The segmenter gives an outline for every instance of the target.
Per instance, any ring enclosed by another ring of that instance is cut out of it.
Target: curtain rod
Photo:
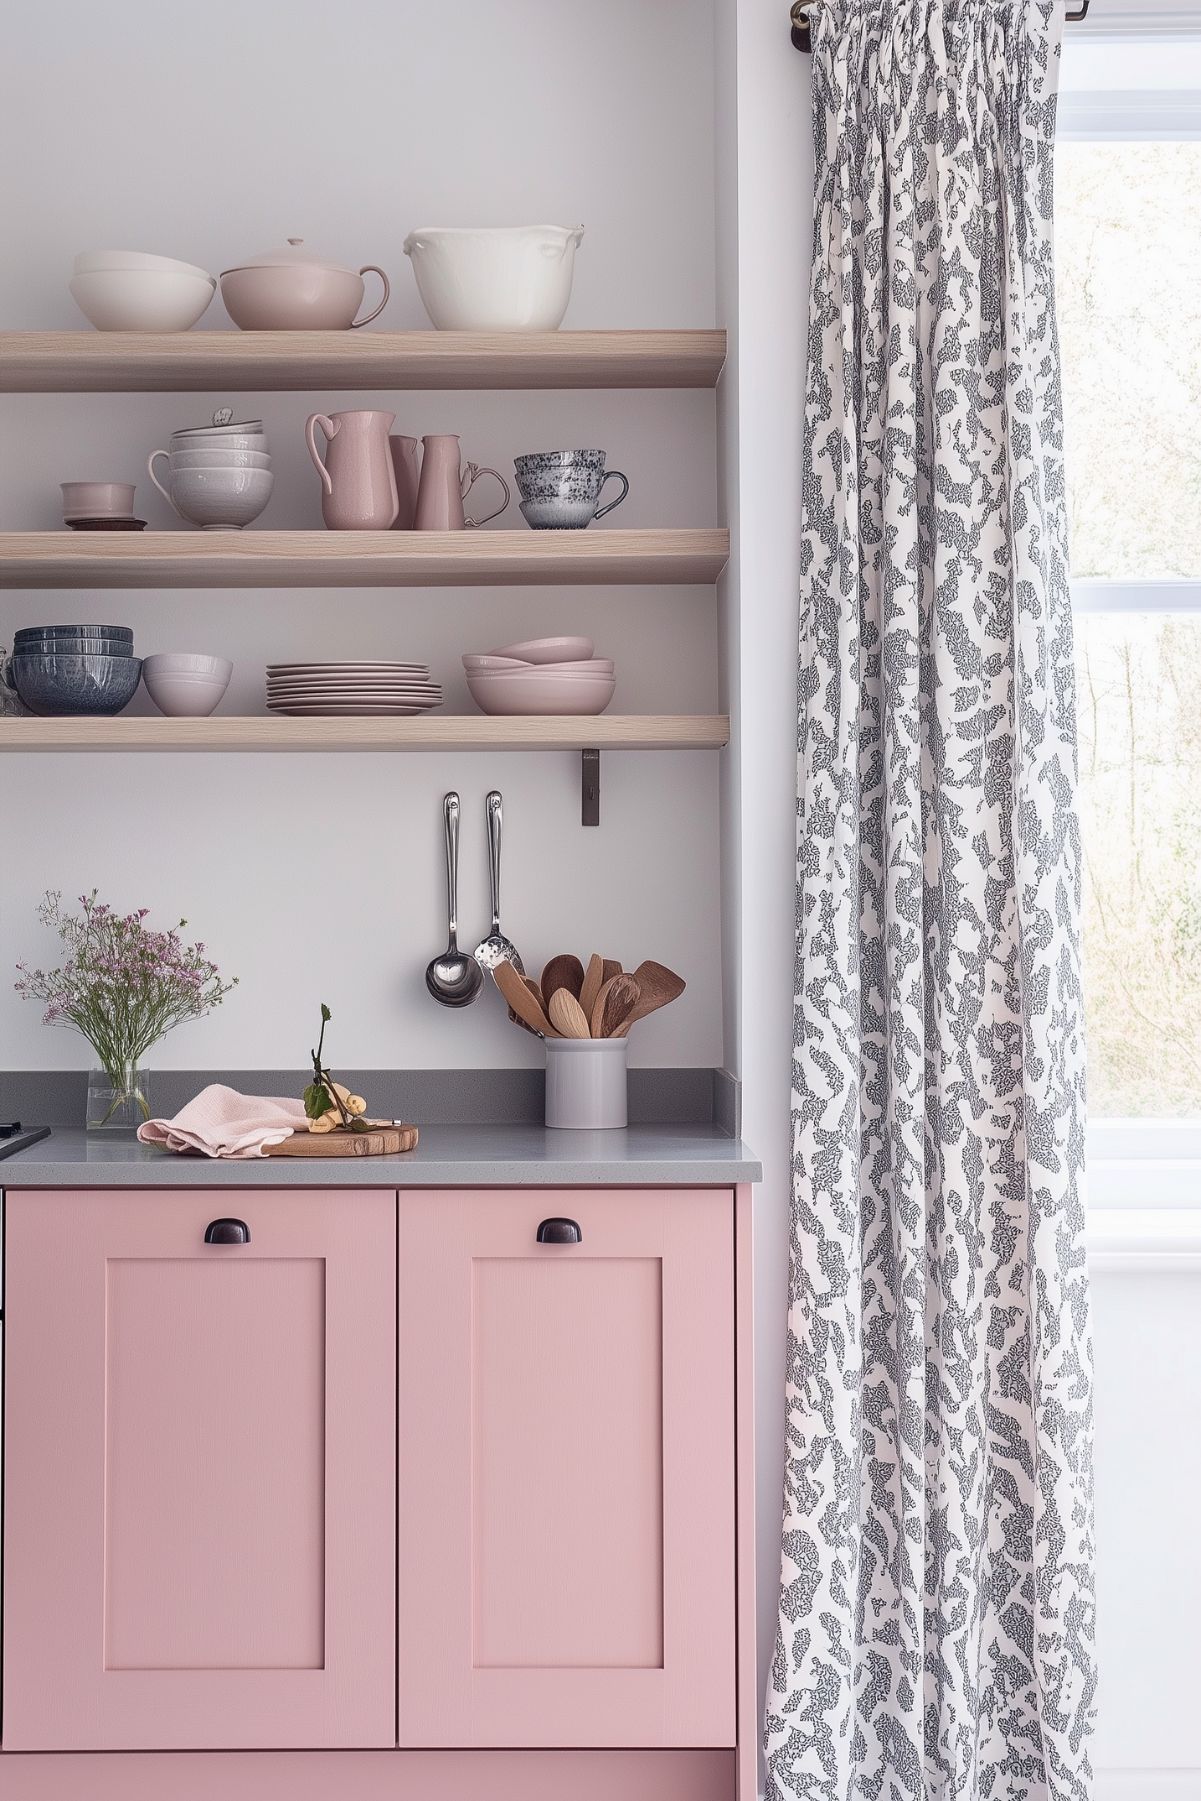
[[[798,50],[807,53],[811,51],[811,42],[808,15],[808,9],[813,0],[794,0],[791,10],[791,34],[793,46]],[[1078,0],[1078,7],[1074,10],[1070,8],[1065,15],[1068,22],[1081,22],[1087,17],[1091,0]]]

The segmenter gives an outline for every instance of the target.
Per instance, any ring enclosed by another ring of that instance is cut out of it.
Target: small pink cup
[[[135,485],[130,483],[99,481],[77,481],[60,483],[65,520],[109,517],[128,518],[133,516]]]

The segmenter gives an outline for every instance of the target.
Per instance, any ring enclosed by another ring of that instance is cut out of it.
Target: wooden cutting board
[[[355,1157],[392,1156],[413,1150],[418,1143],[418,1129],[415,1125],[373,1125],[364,1131],[354,1131],[341,1127],[324,1134],[297,1132],[283,1142],[265,1147],[266,1156],[341,1158]]]

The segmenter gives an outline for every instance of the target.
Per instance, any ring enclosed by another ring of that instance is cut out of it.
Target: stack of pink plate
[[[269,665],[267,669],[267,705],[269,712],[301,717],[326,716],[377,716],[412,717],[440,706],[443,698],[441,686],[431,682],[429,666],[408,662],[347,661]]]
[[[469,691],[480,710],[489,715],[580,716],[604,713],[615,692],[615,667],[612,660],[596,657],[591,639],[564,637],[524,641],[487,653],[462,656]]]

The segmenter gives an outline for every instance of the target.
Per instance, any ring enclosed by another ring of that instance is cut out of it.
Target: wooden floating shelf
[[[305,391],[317,388],[405,390],[476,389],[715,388],[727,351],[723,330],[585,331],[504,334],[430,331],[421,331],[120,333],[75,331],[0,333],[0,392]]]
[[[43,718],[25,717],[0,719],[0,752],[101,751],[162,752],[166,751],[301,752],[434,750],[703,750],[724,748],[730,739],[727,716],[610,715],[595,717],[502,717],[430,715],[417,718],[293,718],[262,716],[185,719],[144,716]]]
[[[0,533],[0,588],[33,588],[400,587],[591,584],[713,584],[729,555],[729,533],[723,529],[410,532],[259,531],[252,528],[242,531],[185,531],[126,533]]]

